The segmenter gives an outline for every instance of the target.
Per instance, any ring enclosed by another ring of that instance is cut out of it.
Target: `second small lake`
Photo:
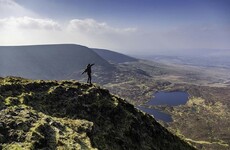
[[[152,108],[148,108],[139,106],[140,107],[136,107],[139,109],[145,112],[146,113],[151,114],[149,115],[153,115],[156,120],[161,120],[165,122],[172,122],[172,120],[171,115],[168,114],[156,109]]]

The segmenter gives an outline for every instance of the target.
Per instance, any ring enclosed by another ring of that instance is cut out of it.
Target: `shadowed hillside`
[[[74,149],[86,149],[115,150],[123,149],[152,150],[167,150],[171,149],[178,150],[184,150],[195,149],[166,130],[149,115],[141,112],[132,105],[120,98],[110,94],[108,90],[95,86],[91,86],[74,81],[58,81],[28,80],[20,78],[10,77],[0,79],[0,142],[0,148],[9,150],[14,149]]]
[[[119,53],[113,51],[102,49],[93,49],[96,53],[106,60],[112,63],[117,63],[132,62],[137,61],[139,60],[132,57]]]
[[[0,46],[0,76],[7,76],[11,75],[18,76],[35,79],[64,79],[74,72],[79,72],[85,68],[88,63],[94,63],[101,67],[105,69],[112,68],[110,64],[89,48],[83,46],[70,44],[62,44],[58,45],[54,45],[20,46]]]

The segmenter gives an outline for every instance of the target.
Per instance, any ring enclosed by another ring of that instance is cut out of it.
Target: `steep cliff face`
[[[180,150],[184,150],[195,149],[168,131],[155,121],[153,117],[140,111],[133,106],[122,99],[109,93],[109,91],[93,85],[92,86],[74,81],[56,81],[28,80],[14,77],[0,78],[0,149],[89,149],[113,150],[125,149],[152,150],[156,149],[167,150],[171,149]]]

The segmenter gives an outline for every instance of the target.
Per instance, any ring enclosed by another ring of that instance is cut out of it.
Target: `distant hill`
[[[25,150],[38,149],[45,149],[49,150],[62,149],[107,150],[194,150],[194,148],[171,133],[163,127],[151,116],[140,111],[123,99],[109,93],[109,91],[93,85],[82,84],[72,80],[58,81],[52,81],[36,80],[36,81],[13,77],[0,78],[0,149],[8,150],[21,149]]]
[[[88,63],[94,63],[98,66],[100,66],[105,69],[108,69],[112,67],[112,65],[92,50],[84,46],[77,45],[71,44],[60,44],[56,45],[44,45],[22,46],[0,46],[0,76],[10,76],[8,75],[19,76],[34,79],[64,79],[68,76],[74,72],[80,71],[84,69]]]
[[[138,59],[128,56],[123,54],[108,50],[102,49],[94,49],[96,48],[92,49],[99,55],[106,60],[112,63],[118,63],[131,62],[138,61]]]

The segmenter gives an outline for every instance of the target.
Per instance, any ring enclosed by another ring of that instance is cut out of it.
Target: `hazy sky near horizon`
[[[230,0],[0,0],[0,45],[26,45],[43,44],[66,43],[71,43],[84,45],[90,47],[105,48],[127,53],[131,52],[136,53],[150,52],[155,50],[170,49],[174,50],[179,49],[230,49]]]

